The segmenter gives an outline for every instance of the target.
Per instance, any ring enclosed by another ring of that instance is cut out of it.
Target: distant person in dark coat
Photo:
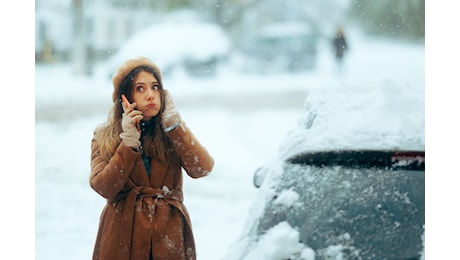
[[[344,35],[342,27],[338,27],[336,33],[336,34],[333,40],[333,45],[335,53],[335,57],[338,71],[341,73],[343,69],[343,65],[344,61],[343,62],[345,51],[349,50],[348,49],[348,47],[346,39]]]

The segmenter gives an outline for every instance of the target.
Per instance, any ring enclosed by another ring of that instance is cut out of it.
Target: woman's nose
[[[150,88],[147,92],[147,98],[149,99],[153,99],[154,97],[154,91],[151,89]]]

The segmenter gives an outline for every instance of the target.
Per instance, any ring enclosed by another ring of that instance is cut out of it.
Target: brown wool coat
[[[100,153],[97,140],[93,138],[91,146],[91,171],[90,186],[103,197],[107,199],[107,203],[102,212],[93,255],[93,259],[110,260],[125,260],[132,259],[148,260],[150,252],[154,259],[196,259],[195,246],[190,217],[183,203],[182,184],[182,167],[191,178],[198,178],[206,176],[212,169],[214,165],[213,159],[207,151],[198,141],[183,121],[180,126],[168,133],[169,138],[173,141],[176,152],[170,163],[165,164],[152,159],[150,179],[147,174],[140,152],[137,152],[121,143],[110,161],[104,160]]]

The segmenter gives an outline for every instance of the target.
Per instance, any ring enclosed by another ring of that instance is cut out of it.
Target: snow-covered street
[[[200,105],[194,105],[193,102],[179,95],[176,102],[183,117],[199,139],[208,149],[217,161],[214,172],[207,178],[195,180],[184,178],[185,203],[192,217],[200,259],[217,259],[223,256],[229,244],[237,238],[249,212],[249,206],[256,190],[252,183],[252,176],[256,168],[270,158],[276,156],[278,143],[289,129],[295,126],[306,92],[299,89],[277,94],[257,95],[249,93],[231,96],[225,95],[217,95],[210,98],[194,97]],[[36,249],[37,259],[85,259],[90,257],[97,229],[99,215],[105,201],[88,186],[90,141],[94,127],[106,118],[106,112],[103,108],[91,115],[83,109],[84,116],[79,116],[79,109],[72,105],[71,111],[63,105],[55,114],[43,115],[37,107],[36,138],[36,168],[36,214],[37,218]],[[81,107],[88,106],[83,101]],[[63,243],[57,248],[56,243]]]
[[[183,76],[164,79],[164,86],[170,90],[183,118],[201,142],[213,156],[216,163],[213,173],[208,177],[196,180],[184,177],[184,202],[191,215],[197,247],[198,259],[203,260],[223,259],[230,245],[238,238],[251,211],[250,206],[257,191],[252,181],[254,171],[260,166],[276,158],[279,146],[289,130],[295,128],[302,109],[303,103],[311,87],[327,87],[331,84],[380,86],[388,79],[402,85],[417,85],[424,89],[424,45],[415,45],[366,39],[357,34],[351,41],[352,51],[347,58],[346,72],[340,77],[334,74],[332,57],[328,48],[323,49],[318,59],[318,69],[304,74],[250,75],[230,70],[223,71],[215,78],[190,78]],[[88,180],[90,168],[90,142],[94,128],[105,120],[111,104],[112,87],[110,79],[97,75],[87,78],[74,78],[68,65],[47,66],[37,65],[35,69],[36,116],[35,129],[35,227],[36,259],[48,260],[59,259],[91,259],[100,213],[106,201],[90,188]]]

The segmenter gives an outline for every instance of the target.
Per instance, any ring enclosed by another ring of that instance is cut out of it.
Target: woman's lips
[[[155,108],[156,105],[154,104],[148,104],[146,107],[150,109]]]

